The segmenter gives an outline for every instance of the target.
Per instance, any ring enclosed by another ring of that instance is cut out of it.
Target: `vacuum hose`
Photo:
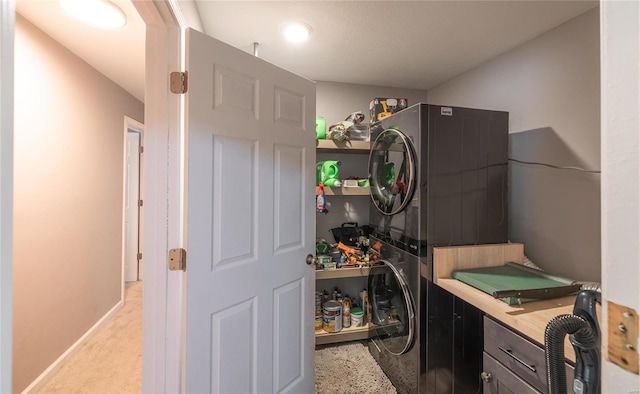
[[[573,334],[571,342],[575,345],[582,349],[595,349],[598,345],[599,340],[597,332],[585,318],[579,316],[564,314],[556,317],[550,321],[545,330],[544,341],[545,339],[545,351],[547,378],[549,390],[549,394],[566,394],[566,380],[564,346],[564,339],[566,334]]]

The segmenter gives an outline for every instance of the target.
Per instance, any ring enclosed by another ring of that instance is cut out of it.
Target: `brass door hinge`
[[[137,260],[142,260],[142,253],[138,253],[137,256]]]
[[[186,71],[184,72],[170,72],[170,91],[175,94],[183,94],[187,92],[188,88],[188,76]]]
[[[139,146],[138,149],[138,153],[140,154],[144,153],[144,148],[143,146]]]
[[[182,248],[169,249],[169,270],[174,271],[181,270],[186,272],[186,250]]]
[[[142,207],[143,205],[143,200],[138,200],[138,207]]]

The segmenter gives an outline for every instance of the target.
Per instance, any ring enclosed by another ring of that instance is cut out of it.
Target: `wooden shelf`
[[[370,195],[370,187],[343,187],[335,188],[325,187],[324,189],[325,195],[330,196],[344,195],[347,196],[366,196]]]
[[[369,326],[368,324],[361,327],[351,327],[342,329],[339,333],[330,333],[323,330],[319,330],[315,331],[316,341],[316,345],[330,344],[333,343],[349,341],[365,339],[369,339]]]
[[[342,141],[338,142],[334,140],[316,140],[316,147],[319,152],[330,152],[334,153],[338,152],[343,153],[368,153],[370,149],[370,141],[358,141],[354,140],[346,141]]]
[[[316,280],[329,279],[343,278],[360,277],[366,277],[369,275],[370,267],[362,267],[360,268],[338,268],[334,270],[316,270]]]
[[[320,154],[325,153],[354,154],[368,155],[370,151],[370,142],[357,140],[344,141],[338,142],[334,140],[316,140],[316,152]],[[369,329],[369,324],[362,327],[353,327],[345,328],[337,333],[329,333],[321,329],[315,332],[316,340],[316,345],[320,345],[366,339],[370,338]],[[369,266],[360,268],[340,268],[333,270],[316,270],[316,280],[344,278],[348,278],[367,277],[370,270]],[[342,187],[332,188],[324,186],[324,192],[326,196],[370,196],[370,187]]]

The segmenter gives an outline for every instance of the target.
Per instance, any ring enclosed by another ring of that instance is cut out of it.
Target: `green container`
[[[364,313],[361,307],[356,307],[351,309],[351,322],[352,326],[357,327],[362,327],[364,324]]]
[[[316,139],[326,139],[326,120],[322,117],[317,115],[316,120]]]
[[[340,184],[339,177],[339,167],[342,162],[330,160],[328,161],[321,161],[316,164],[316,180],[318,185],[321,183],[328,187],[334,187]]]

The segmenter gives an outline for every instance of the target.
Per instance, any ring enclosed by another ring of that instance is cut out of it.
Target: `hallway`
[[[125,285],[125,304],[84,345],[68,358],[44,385],[32,392],[35,393],[140,393],[142,385],[141,373],[142,365],[142,282],[130,282]]]

